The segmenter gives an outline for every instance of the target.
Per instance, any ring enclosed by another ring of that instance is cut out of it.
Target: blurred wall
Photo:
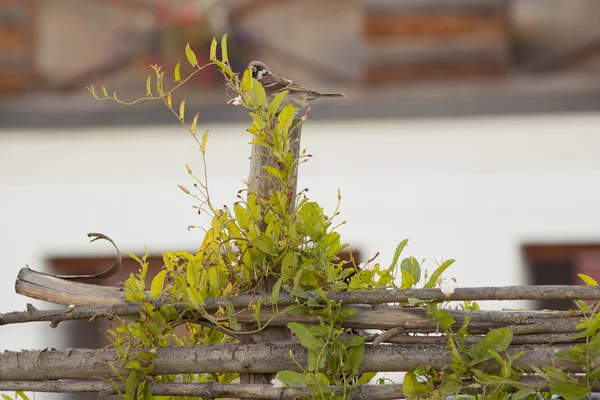
[[[362,18],[361,0],[304,0],[282,2],[276,6],[265,8],[240,23],[239,28],[251,33],[264,48],[259,58],[265,62],[274,70],[287,70],[294,80],[306,82],[313,78],[310,71],[305,71],[304,64],[296,65],[294,60],[285,61],[285,57],[277,56],[278,51],[309,62],[313,65],[339,74],[341,78],[359,78],[363,67],[363,50],[361,26]],[[261,51],[260,46],[256,51]]]
[[[554,52],[561,52],[569,49],[573,46],[581,45],[592,39],[597,39],[600,35],[600,26],[597,22],[600,14],[600,3],[596,0],[512,0],[515,27],[524,40],[535,40],[538,45]]]
[[[36,63],[40,76],[50,82],[61,82],[78,75],[88,70],[110,61],[119,52],[117,47],[119,43],[117,33],[119,27],[131,26],[133,14],[116,7],[108,7],[100,2],[75,0],[39,0],[38,20],[36,36]]]
[[[308,121],[304,128],[302,143],[314,157],[301,167],[299,187],[310,187],[309,195],[331,212],[335,206],[338,187],[342,192],[341,218],[349,222],[341,228],[343,238],[368,257],[381,250],[378,260],[387,265],[398,242],[407,237],[411,242],[405,253],[426,259],[431,271],[434,258],[455,258],[457,262],[447,275],[456,277],[460,286],[508,285],[528,282],[518,247],[524,241],[600,241],[600,215],[598,211],[600,164],[598,155],[600,114],[590,115],[505,117],[464,119],[328,122]],[[86,232],[101,232],[113,238],[122,250],[142,254],[146,244],[152,253],[197,248],[203,235],[199,230],[187,231],[186,226],[206,223],[191,207],[194,201],[179,190],[176,184],[193,187],[184,167],[187,162],[199,176],[203,172],[196,144],[180,126],[61,130],[0,130],[0,249],[4,279],[0,281],[1,312],[22,310],[29,300],[14,294],[14,283],[18,270],[26,264],[35,269],[44,269],[47,258],[55,256],[113,254],[108,243],[88,243]],[[208,142],[208,172],[214,205],[231,204],[242,185],[240,178],[248,173],[249,138],[243,125],[213,125]],[[4,349],[60,347],[60,329],[68,329],[68,323],[61,324],[58,331],[51,331],[47,323],[3,326],[0,335]]]

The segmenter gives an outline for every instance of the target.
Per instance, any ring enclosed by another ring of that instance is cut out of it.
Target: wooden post
[[[249,175],[249,184],[251,191],[255,192],[259,196],[269,197],[271,190],[280,188],[274,187],[273,180],[269,178],[263,166],[275,166],[272,158],[271,151],[258,144],[253,144]],[[289,340],[291,336],[289,329],[284,327],[279,327],[275,328],[266,328],[253,335],[252,342],[267,342],[279,340]],[[302,126],[299,119],[294,119],[292,126],[298,126],[290,132],[290,150],[293,155],[295,164],[298,161],[300,152],[300,143]],[[276,374],[240,374],[240,383],[245,384],[269,384]],[[270,293],[276,281],[275,276],[270,276],[256,288],[256,293]],[[298,169],[295,168],[292,183],[292,195],[290,205],[290,213],[294,211],[297,188]],[[243,325],[244,329],[249,330],[255,330],[256,326]],[[264,224],[261,224],[261,232],[265,229]],[[278,266],[272,266],[272,270],[277,270]]]

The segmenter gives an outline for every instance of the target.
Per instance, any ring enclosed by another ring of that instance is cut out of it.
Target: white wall
[[[302,144],[315,156],[300,171],[300,187],[310,187],[310,196],[332,211],[338,187],[343,191],[342,216],[349,222],[342,229],[344,238],[369,256],[381,250],[380,262],[388,263],[399,240],[411,238],[406,254],[427,258],[430,266],[434,257],[456,258],[457,262],[450,272],[462,286],[524,284],[526,277],[518,246],[524,241],[600,241],[599,185],[600,169],[600,114],[590,115],[507,117],[449,120],[306,122]],[[194,202],[177,188],[176,184],[192,186],[183,164],[187,163],[200,174],[201,160],[194,141],[177,125],[170,126],[108,129],[10,130],[0,131],[0,251],[4,278],[0,282],[0,312],[22,310],[29,300],[13,293],[17,271],[26,264],[35,269],[43,269],[45,260],[50,256],[112,254],[110,244],[88,243],[86,232],[102,232],[112,237],[123,251],[142,253],[144,244],[153,252],[196,248],[202,232],[186,230],[187,225],[203,223],[191,207]],[[249,147],[243,125],[214,125],[208,142],[210,186],[215,204],[231,204],[242,185],[239,178],[247,174]],[[36,326],[0,326],[2,349],[38,348],[49,345],[60,346],[59,335],[44,323]]]

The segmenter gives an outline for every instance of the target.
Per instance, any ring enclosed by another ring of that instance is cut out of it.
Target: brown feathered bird
[[[253,61],[248,65],[252,72],[252,76],[260,82],[266,92],[268,101],[272,101],[275,96],[286,89],[289,93],[281,104],[280,109],[284,107],[288,104],[292,104],[298,109],[306,107],[308,103],[318,98],[325,97],[344,97],[343,93],[321,93],[314,91],[295,83],[290,80],[272,73],[268,67],[260,61]]]

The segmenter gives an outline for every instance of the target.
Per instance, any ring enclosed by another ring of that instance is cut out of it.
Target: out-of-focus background
[[[183,50],[188,41],[203,63],[212,37],[229,34],[229,56],[234,69],[241,72],[252,59],[260,59],[279,74],[319,91],[345,91],[347,98],[315,101],[301,141],[314,157],[300,170],[300,187],[310,187],[310,196],[333,211],[339,187],[342,193],[343,236],[362,262],[381,251],[378,261],[388,264],[399,240],[411,239],[406,253],[425,259],[430,271],[442,257],[458,260],[448,275],[456,277],[460,286],[576,283],[581,272],[600,277],[600,2],[594,0],[0,0],[0,249],[4,279],[0,283],[0,312],[23,309],[28,299],[15,295],[13,287],[18,270],[24,266],[55,273],[84,273],[108,267],[113,262],[109,244],[88,244],[86,232],[102,232],[113,238],[122,250],[142,255],[146,245],[158,269],[162,251],[195,250],[202,232],[186,228],[207,222],[192,210],[193,200],[178,189],[177,184],[192,185],[184,164],[202,174],[202,163],[194,140],[160,102],[145,102],[129,107],[92,99],[85,86],[105,86],[125,101],[143,96],[150,63],[163,66],[167,78],[178,61],[182,61],[182,75],[189,73]],[[176,94],[176,100],[187,99],[188,115],[200,111],[199,127],[211,129],[208,145],[208,178],[214,204],[232,204],[248,170],[249,136],[245,131],[248,115],[230,104],[217,70],[207,69]],[[103,337],[85,324],[63,324],[53,331],[46,325],[0,327],[2,349],[103,345]],[[111,285],[115,284],[137,268],[132,262]],[[537,304],[539,307],[569,308],[569,303]]]

